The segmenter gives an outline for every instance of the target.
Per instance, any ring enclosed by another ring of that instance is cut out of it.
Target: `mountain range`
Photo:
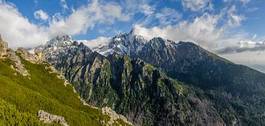
[[[204,49],[198,45],[190,42],[176,42],[158,37],[148,40],[139,35],[135,35],[132,30],[131,32],[117,35],[110,39],[106,44],[91,48],[89,46],[89,42],[85,44],[74,40],[68,35],[57,36],[46,43],[33,49],[33,54],[28,53],[26,50],[19,49],[13,54],[22,60],[15,62],[13,67],[9,68],[8,59],[15,59],[10,56],[5,56],[10,49],[3,48],[6,44],[0,44],[0,56],[5,58],[1,63],[3,68],[13,69],[23,73],[14,76],[21,76],[32,78],[25,81],[33,84],[26,87],[36,91],[40,96],[57,101],[62,102],[59,108],[70,107],[75,108],[75,105],[70,105],[70,102],[64,102],[63,98],[73,97],[72,104],[80,104],[80,100],[90,105],[84,109],[93,109],[90,107],[95,106],[102,109],[95,109],[97,115],[90,120],[90,116],[86,115],[79,115],[78,112],[83,111],[77,106],[75,110],[77,115],[72,118],[66,114],[71,112],[60,113],[57,109],[50,106],[42,106],[37,109],[28,111],[23,102],[17,103],[12,98],[12,93],[3,95],[4,104],[8,103],[19,108],[15,111],[29,112],[32,117],[35,111],[43,109],[51,113],[65,117],[66,122],[76,125],[83,122],[76,119],[80,116],[83,119],[88,118],[86,122],[105,125],[110,120],[105,120],[103,108],[108,108],[116,113],[120,114],[119,118],[109,125],[142,125],[146,126],[161,125],[171,126],[176,125],[205,125],[210,126],[214,125],[218,126],[265,125],[264,115],[265,95],[265,74],[257,71],[246,66],[235,64],[211,52]],[[60,78],[49,75],[49,70],[43,69],[39,69],[46,66],[52,66]],[[77,94],[71,92],[62,84],[60,85],[59,80],[69,82],[69,86],[73,87]],[[7,77],[13,80],[13,75],[2,72],[0,77]],[[49,78],[58,79],[57,87],[53,85]],[[16,81],[15,86],[21,85],[20,81]],[[94,122],[93,118],[104,121]],[[47,73],[45,78],[41,78],[43,73]],[[81,98],[76,100],[76,94]],[[46,90],[38,93],[38,90]],[[6,96],[11,95],[10,99]],[[61,92],[67,92],[67,95]]]
[[[190,42],[176,42],[157,37],[150,40],[146,40],[141,36],[131,33],[120,34],[112,38],[108,44],[91,49],[81,43],[75,42],[71,39],[65,40],[74,44],[61,44],[64,46],[55,47],[48,44],[47,48],[43,49],[45,59],[63,73],[67,80],[71,82],[83,98],[90,104],[97,106],[108,106],[119,113],[124,115],[132,122],[137,125],[163,125],[186,125],[190,120],[190,125],[251,125],[263,125],[262,117],[263,118],[262,110],[264,94],[265,78],[264,74],[242,65],[237,65],[206,50],[197,45]],[[178,92],[178,87],[185,92]],[[180,85],[176,87],[175,81]],[[181,103],[178,99],[183,99]]]

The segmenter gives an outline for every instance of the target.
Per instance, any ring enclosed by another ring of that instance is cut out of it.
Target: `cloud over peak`
[[[157,36],[176,41],[190,41],[197,42],[201,45],[205,47],[216,47],[215,42],[219,40],[222,37],[223,33],[223,29],[218,27],[217,24],[219,20],[219,16],[217,15],[211,15],[207,13],[205,13],[205,14],[199,17],[197,17],[191,22],[186,21],[182,21],[176,25],[169,25],[162,27],[156,27],[148,28],[138,24],[134,26],[135,33],[143,36],[148,39],[152,39],[153,37],[157,37]]]

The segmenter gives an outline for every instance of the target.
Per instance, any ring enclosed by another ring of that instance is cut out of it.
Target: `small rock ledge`
[[[45,123],[58,123],[62,125],[63,126],[69,126],[65,120],[64,117],[56,115],[51,114],[42,110],[39,110],[38,112],[38,116],[41,122],[42,121]]]

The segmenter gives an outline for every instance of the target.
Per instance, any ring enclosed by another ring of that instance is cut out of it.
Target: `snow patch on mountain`
[[[72,37],[68,35],[63,35],[61,36],[57,36],[49,41],[44,45],[47,47],[54,47],[55,48],[64,46],[68,46],[72,44],[73,42]]]
[[[106,56],[110,54],[113,54],[114,52],[122,55],[127,54],[125,55],[130,55],[136,53],[141,50],[144,44],[148,42],[144,37],[139,35],[135,35],[133,29],[131,32],[127,33],[119,34],[114,37],[110,39],[108,39],[108,42],[104,42],[104,45],[94,46],[96,47],[91,48],[92,50],[97,52],[101,54]]]

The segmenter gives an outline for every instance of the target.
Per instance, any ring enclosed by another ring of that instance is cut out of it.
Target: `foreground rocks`
[[[38,112],[38,116],[41,122],[42,121],[45,123],[58,123],[62,125],[63,126],[69,126],[65,120],[64,117],[56,115],[51,114],[42,110],[39,110]]]
[[[24,48],[19,48],[16,50],[16,54],[17,53],[24,59],[30,62],[34,63],[38,63],[39,61],[38,57],[35,55],[28,52],[29,51]]]

